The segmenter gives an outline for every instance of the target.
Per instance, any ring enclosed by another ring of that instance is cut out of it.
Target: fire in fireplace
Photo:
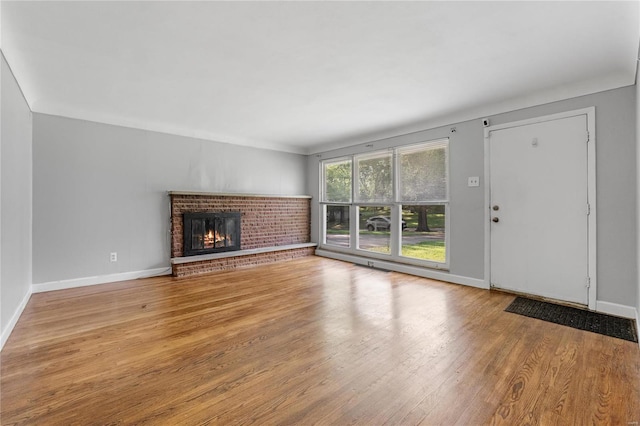
[[[183,233],[184,237],[183,256],[189,256],[236,250],[240,250],[240,212],[191,212],[183,214]]]

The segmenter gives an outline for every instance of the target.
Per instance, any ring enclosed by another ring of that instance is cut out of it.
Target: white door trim
[[[491,247],[490,206],[491,196],[490,179],[491,173],[489,137],[492,131],[522,126],[583,115],[587,116],[587,128],[589,139],[587,146],[587,168],[588,202],[590,206],[590,213],[588,217],[588,272],[590,279],[590,285],[588,293],[588,309],[596,310],[597,268],[596,217],[596,142],[595,107],[581,109],[523,120],[486,127],[484,131],[485,213],[484,217],[485,225],[484,231],[485,243],[484,281],[486,287],[490,289],[491,267]]]

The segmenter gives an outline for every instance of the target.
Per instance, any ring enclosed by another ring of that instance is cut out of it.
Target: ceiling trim
[[[463,122],[497,115],[565,100],[576,98],[606,91],[634,85],[627,75],[620,73],[570,86],[557,87],[539,92],[473,108],[441,115],[437,117],[412,124],[383,131],[325,144],[317,144],[309,148],[306,153],[308,155],[325,153],[358,145],[370,143],[445,126],[449,126]]]
[[[303,155],[313,155],[396,137],[427,130],[514,111],[601,92],[634,85],[624,74],[614,74],[594,81],[545,90],[537,93],[519,97],[458,112],[454,112],[430,119],[403,126],[391,128],[378,132],[364,134],[332,142],[321,143],[305,148],[268,142],[263,140],[255,140],[241,139],[196,129],[182,128],[164,124],[141,121],[90,113],[59,105],[36,102],[32,108],[33,112],[141,130],[161,133],[215,142]]]
[[[50,115],[116,126],[166,134],[214,142],[289,153],[304,155],[308,154],[307,150],[294,146],[272,143],[262,140],[246,140],[196,129],[187,128],[157,123],[152,123],[140,120],[131,120],[105,115],[92,113],[85,111],[79,111],[73,108],[41,102],[34,102],[33,112],[41,114]]]

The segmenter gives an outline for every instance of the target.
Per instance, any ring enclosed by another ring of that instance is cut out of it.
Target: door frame
[[[588,307],[591,311],[596,309],[597,281],[597,259],[596,228],[597,223],[596,216],[596,141],[595,106],[582,109],[569,111],[538,117],[485,127],[484,134],[485,213],[484,218],[485,251],[484,278],[486,288],[491,288],[491,228],[490,224],[491,212],[490,208],[491,196],[491,183],[490,144],[490,134],[494,131],[540,123],[578,116],[585,115],[587,120],[587,159],[587,193],[589,212],[588,216],[587,243],[588,280],[585,284],[588,288]]]

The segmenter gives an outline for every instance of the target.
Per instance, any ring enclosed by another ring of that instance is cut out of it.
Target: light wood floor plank
[[[400,274],[369,269],[329,259],[310,257],[260,267],[189,278],[158,277],[33,295],[1,354],[0,423],[50,425],[131,424],[416,424],[496,424],[632,424],[640,421],[640,351],[637,344],[503,312],[514,296]]]

